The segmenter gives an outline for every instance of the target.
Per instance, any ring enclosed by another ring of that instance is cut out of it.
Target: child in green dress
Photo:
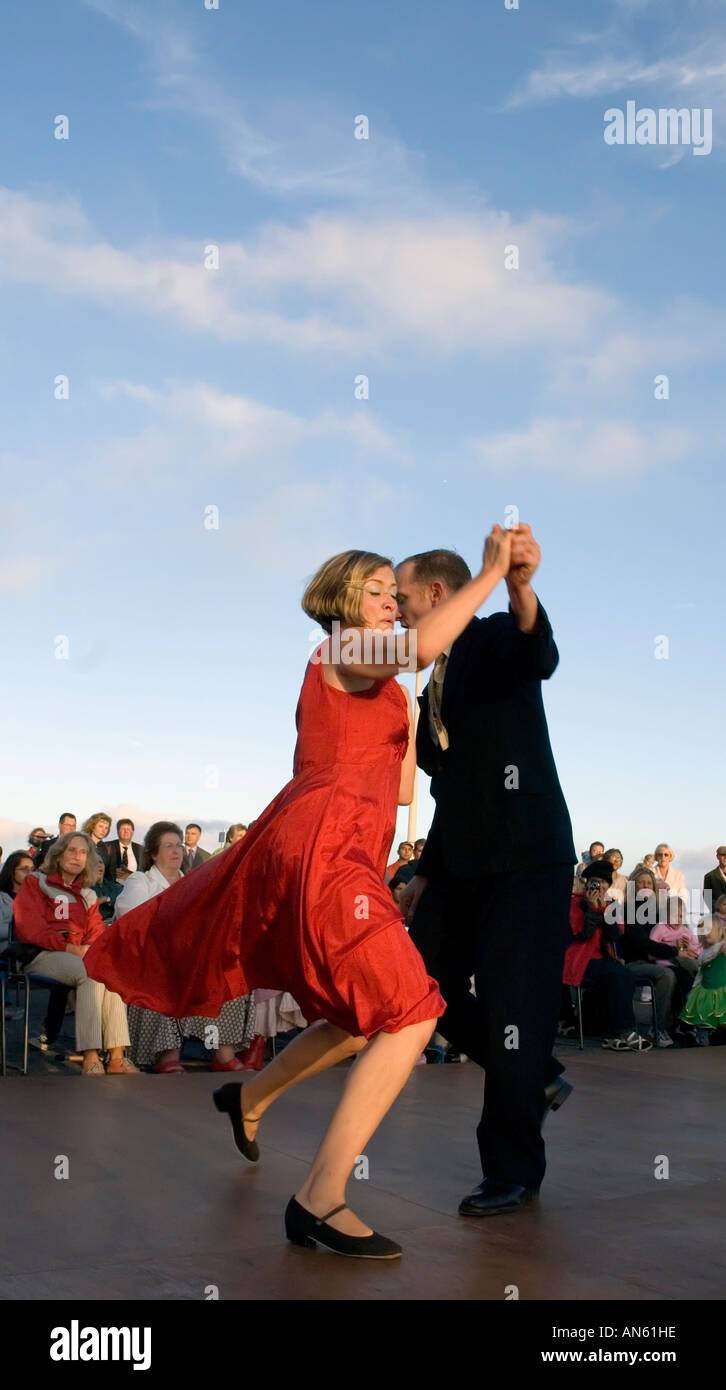
[[[694,1027],[695,1041],[701,1045],[709,1045],[709,1032],[726,1026],[726,935],[723,921],[713,915],[698,926],[699,935],[703,943],[698,959],[699,969],[680,1018]]]

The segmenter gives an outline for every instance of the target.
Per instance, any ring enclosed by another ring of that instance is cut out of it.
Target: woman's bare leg
[[[326,1021],[320,1021],[313,1024],[295,1038],[252,1080],[243,1084],[240,1097],[245,1131],[249,1139],[253,1139],[261,1116],[277,1097],[296,1083],[329,1068],[364,1048],[367,1040],[363,1037],[356,1038]]]
[[[395,1033],[377,1033],[357,1059],[348,1076],[341,1098],[306,1179],[296,1194],[299,1203],[317,1216],[322,1216],[345,1200],[346,1184],[356,1160],[403,1087],[417,1058],[426,1046],[435,1028],[435,1019],[423,1023],[413,1024]],[[330,1224],[336,1229],[353,1236],[366,1236],[372,1231],[347,1209],[333,1218]]]

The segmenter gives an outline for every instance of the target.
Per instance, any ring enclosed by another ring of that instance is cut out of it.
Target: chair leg
[[[24,1018],[23,1059],[22,1075],[27,1075],[28,1069],[29,1020],[30,990],[30,982],[27,976],[23,975],[23,983],[25,991]]]
[[[579,1049],[584,1051],[584,1036],[582,1006],[582,997],[581,986],[576,986],[576,1000],[577,1016],[579,1036]]]

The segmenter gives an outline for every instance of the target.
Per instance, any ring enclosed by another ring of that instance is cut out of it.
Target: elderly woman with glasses
[[[76,989],[76,1047],[83,1055],[83,1075],[104,1074],[104,1066],[99,1057],[100,1049],[109,1051],[108,1074],[134,1073],[138,1070],[123,1054],[129,1043],[126,1008],[119,995],[87,975],[84,958],[92,942],[105,931],[94,889],[100,862],[89,834],[71,831],[55,840],[39,867],[25,876],[14,899],[14,937],[34,949],[24,967],[29,974],[38,974]]]
[[[656,846],[655,855],[655,872],[667,885],[669,892],[669,896],[677,896],[687,903],[688,897],[685,878],[681,871],[673,867],[674,853],[673,848],[664,842]]]

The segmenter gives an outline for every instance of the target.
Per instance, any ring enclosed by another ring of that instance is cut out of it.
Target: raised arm
[[[342,677],[351,676],[375,680],[388,678],[402,671],[410,673],[427,668],[443,650],[459,636],[508,571],[511,551],[511,533],[495,525],[486,540],[482,568],[476,576],[450,597],[437,605],[422,618],[417,628],[403,633],[378,633],[362,628],[345,628],[340,635],[340,660],[334,659],[331,638],[325,645],[322,661],[329,661]]]

